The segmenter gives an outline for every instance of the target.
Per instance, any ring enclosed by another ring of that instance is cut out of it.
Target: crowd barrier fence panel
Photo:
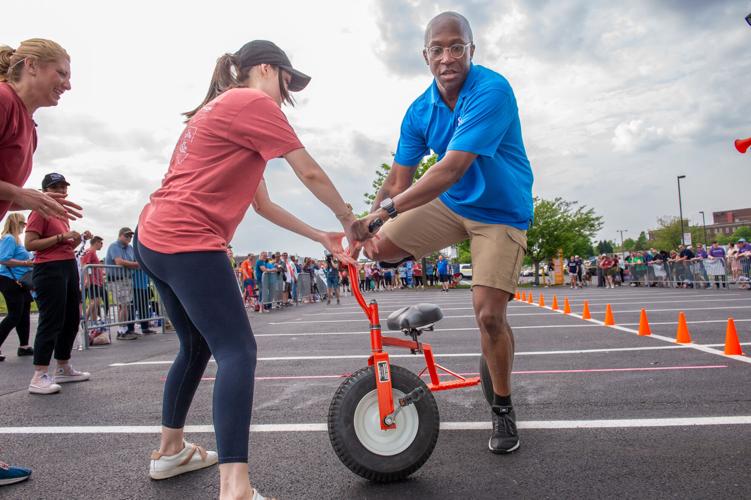
[[[114,265],[92,264],[81,267],[80,284],[82,296],[82,312],[81,316],[82,328],[80,348],[86,350],[89,346],[89,332],[98,329],[107,329],[118,326],[141,324],[142,328],[150,328],[150,322],[155,321],[161,329],[161,333],[165,333],[166,316],[158,293],[151,279],[142,270],[133,270]]]

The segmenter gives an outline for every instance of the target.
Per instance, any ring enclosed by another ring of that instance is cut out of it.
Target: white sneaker
[[[55,372],[54,378],[54,382],[58,384],[85,381],[90,379],[90,372],[83,372],[75,370],[72,366],[68,365],[66,368],[58,367]]]
[[[53,378],[46,373],[44,373],[38,380],[33,377],[28,389],[29,393],[36,394],[40,394],[44,395],[57,393],[61,390],[61,386],[55,383]]]
[[[158,451],[152,451],[149,474],[152,479],[158,480],[170,478],[184,473],[208,467],[218,462],[218,454],[213,451],[208,451],[201,447],[184,441],[184,447],[182,451],[174,455],[168,456],[160,454]]]

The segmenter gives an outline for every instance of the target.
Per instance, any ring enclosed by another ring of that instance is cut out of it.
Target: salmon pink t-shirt
[[[139,242],[157,252],[170,254],[186,252],[224,250],[252,202],[268,161],[303,147],[280,108],[267,94],[255,89],[244,88],[228,90],[204,106],[187,124],[174,150],[167,173],[160,188],[152,194],[139,219],[138,230]]]
[[[0,180],[17,186],[22,187],[30,175],[32,168],[32,157],[37,145],[36,125],[20,97],[16,93],[14,89],[7,83],[0,83]],[[0,200],[0,219],[11,207],[11,201]]]
[[[68,232],[70,230],[68,221],[53,217],[45,218],[37,212],[32,211],[28,219],[26,229],[27,232],[33,232],[39,235],[41,239],[47,238]],[[75,255],[74,250],[80,242],[80,240],[64,240],[46,249],[35,252],[34,263],[39,264],[48,262],[70,260],[75,260]]]

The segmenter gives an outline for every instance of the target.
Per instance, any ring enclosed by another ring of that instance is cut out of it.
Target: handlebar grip
[[[384,221],[379,218],[377,218],[370,223],[368,227],[368,232],[372,233],[383,225]]]

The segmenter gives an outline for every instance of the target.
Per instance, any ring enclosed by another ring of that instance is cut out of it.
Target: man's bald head
[[[425,47],[430,43],[431,35],[433,29],[443,26],[447,23],[453,23],[469,42],[473,42],[472,30],[468,21],[464,16],[456,12],[448,11],[439,14],[429,21],[425,31]]]

